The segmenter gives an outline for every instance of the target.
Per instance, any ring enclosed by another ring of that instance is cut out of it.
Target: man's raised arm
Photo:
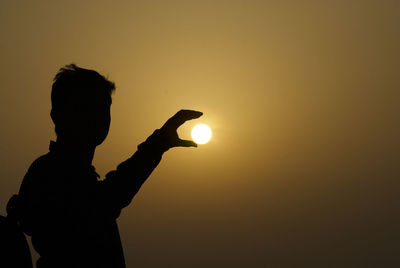
[[[164,124],[161,128],[156,130],[152,135],[148,137],[146,141],[139,145],[137,151],[132,157],[118,165],[117,169],[108,173],[104,181],[100,182],[99,186],[103,201],[106,201],[106,206],[113,210],[122,208],[128,205],[141,186],[153,171],[160,161],[164,152],[174,147],[198,147],[194,141],[180,139],[177,133],[177,129],[184,123],[189,120],[199,118],[203,113],[191,110],[180,110]]]

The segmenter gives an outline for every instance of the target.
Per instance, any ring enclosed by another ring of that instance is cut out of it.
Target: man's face
[[[89,145],[96,146],[101,144],[107,136],[109,130],[111,119],[110,111],[111,101],[111,97],[106,91],[99,89],[101,90],[91,90],[91,93],[87,95],[77,95],[76,98],[71,99],[63,113],[62,126],[65,138],[72,139],[76,142],[85,145]]]

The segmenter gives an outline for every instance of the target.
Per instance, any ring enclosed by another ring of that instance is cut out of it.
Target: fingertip
[[[194,142],[190,142],[189,145],[189,147],[198,147],[198,144]]]
[[[197,118],[203,115],[203,112],[198,111],[197,110],[195,115],[196,117]]]
[[[196,147],[198,146],[197,143],[194,142],[189,140],[181,140],[179,144],[179,146],[184,147]]]

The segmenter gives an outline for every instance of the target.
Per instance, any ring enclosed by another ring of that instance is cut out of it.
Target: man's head
[[[88,145],[96,146],[102,143],[107,136],[110,124],[110,108],[112,100],[111,94],[115,89],[114,83],[108,80],[97,72],[93,70],[84,69],[79,67],[74,64],[70,64],[60,69],[56,75],[52,87],[51,98],[52,104],[51,117],[55,125],[55,130],[58,138],[67,139],[71,141]]]

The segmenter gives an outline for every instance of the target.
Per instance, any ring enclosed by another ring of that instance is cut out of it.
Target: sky
[[[50,91],[53,77],[62,66],[71,63],[99,71],[117,84],[113,97],[111,129],[105,142],[97,148],[93,163],[102,177],[135,152],[138,145],[177,111],[182,108],[202,111],[205,115],[182,126],[179,131],[182,138],[190,138],[190,130],[197,122],[209,125],[214,133],[211,141],[196,148],[174,148],[165,154],[162,161],[118,220],[127,267],[398,267],[400,263],[400,199],[400,138],[400,2],[395,0],[301,1],[222,0],[182,1],[161,0],[131,1],[44,1],[3,0],[0,12],[0,79],[1,83],[0,114],[1,131],[0,138],[0,214],[4,215],[8,198],[18,191],[20,183],[30,164],[48,150],[49,141],[56,139],[50,115]]]

